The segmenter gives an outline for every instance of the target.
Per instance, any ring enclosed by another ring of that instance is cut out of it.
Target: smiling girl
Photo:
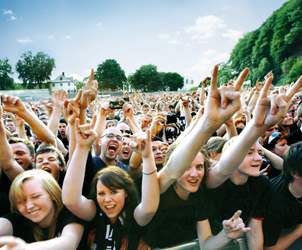
[[[83,226],[79,224],[77,219],[63,208],[63,204],[61,198],[61,190],[55,179],[48,173],[42,170],[28,170],[18,175],[12,183],[9,195],[12,209],[12,213],[0,219],[0,236],[6,236],[11,235],[15,237],[0,237],[0,246],[8,244],[14,246],[12,249],[19,249],[18,247],[26,249],[76,249],[80,241],[83,231]]]
[[[138,198],[134,182],[125,171],[115,166],[109,166],[99,171],[96,175],[92,184],[92,191],[91,198],[87,198],[82,195],[82,189],[83,185],[86,161],[91,146],[97,136],[93,129],[91,124],[79,125],[79,120],[77,120],[76,131],[76,147],[66,174],[63,186],[63,201],[67,208],[80,218],[89,222],[89,229],[87,249],[102,249],[107,250],[132,248],[129,244],[133,244],[135,240],[130,240],[128,236],[138,236],[130,232],[135,224],[134,221],[142,226],[146,225],[152,218],[158,206],[159,200],[159,185],[157,179],[157,172],[152,152],[150,131],[136,136],[136,141],[139,151],[141,151],[143,160],[143,170],[142,193],[141,201],[138,205]]]

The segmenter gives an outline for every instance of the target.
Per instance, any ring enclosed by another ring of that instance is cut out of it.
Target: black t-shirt
[[[0,179],[0,216],[2,216],[10,212],[10,208],[9,195],[9,191],[11,184],[11,182],[7,176],[2,171]]]
[[[189,198],[186,200],[181,200],[175,191],[172,185],[166,192],[161,195],[159,207],[157,212],[152,220],[144,229],[145,232],[143,238],[147,244],[148,244],[152,247],[168,247],[191,241],[197,238],[196,227],[197,222],[206,219],[210,210],[209,207],[209,203],[206,197],[205,191],[202,187],[198,192],[190,194]]]
[[[242,211],[241,217],[246,225],[248,224],[251,218],[258,218],[263,219],[265,215],[266,208],[271,195],[270,184],[267,178],[263,176],[258,177],[249,177],[247,182],[242,185],[236,185],[230,181],[230,178],[222,184],[222,185],[215,189],[210,190],[211,197],[215,206],[213,211],[213,215],[210,220],[212,230],[214,234],[219,233],[222,229],[222,221],[231,218],[238,209]]]
[[[11,213],[4,216],[3,217],[7,219],[11,222],[13,229],[13,236],[20,238],[27,242],[27,243],[36,242],[33,232],[32,222],[18,213]],[[67,209],[63,208],[58,217],[57,222],[55,234],[56,237],[61,235],[62,232],[65,226],[71,223],[77,223],[84,224],[81,220],[76,217],[70,212]],[[47,233],[44,229],[42,233],[45,233],[45,240],[48,240],[47,235],[46,237]]]
[[[288,187],[288,183],[282,175],[281,175],[271,180],[272,193],[272,197],[267,210],[267,214],[264,219],[263,224],[264,242],[265,246],[271,246],[275,245],[283,229],[287,229],[302,223],[302,201],[297,200],[289,191]]]
[[[102,211],[98,211],[95,217],[88,225],[86,231],[87,245],[85,249],[102,250],[111,250],[120,249],[121,243],[122,245],[123,233],[122,220],[119,218],[115,224],[111,224],[109,218]]]

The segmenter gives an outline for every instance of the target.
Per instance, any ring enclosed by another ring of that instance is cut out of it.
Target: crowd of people
[[[55,250],[81,249],[85,250],[150,249],[208,249],[253,250],[302,249],[302,75],[295,83],[277,88],[272,85],[273,75],[270,71],[262,82],[257,82],[254,88],[243,89],[242,85],[248,75],[248,69],[244,69],[237,78],[226,83],[218,83],[218,65],[213,68],[212,76],[202,81],[198,91],[185,93],[126,93],[120,98],[99,96],[93,70],[85,86],[72,98],[68,99],[65,90],[54,91],[51,100],[25,103],[15,96],[1,95],[0,115],[0,250],[50,249]]]

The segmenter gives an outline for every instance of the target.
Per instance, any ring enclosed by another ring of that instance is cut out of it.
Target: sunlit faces
[[[132,148],[130,147],[130,143],[131,139],[128,137],[123,136],[122,141],[122,145],[119,155],[119,159],[123,161],[129,161],[130,158],[132,153]]]
[[[34,178],[30,178],[23,183],[22,188],[23,193],[25,198],[24,200],[17,200],[16,208],[20,213],[23,216],[33,222],[44,228],[50,227],[53,222],[55,213],[55,208],[54,204],[51,199],[51,198],[44,188],[43,188],[41,180]]]
[[[162,165],[163,164],[165,159],[164,160],[164,156],[162,152],[162,144],[164,144],[160,141],[153,141],[152,144],[152,149],[155,161],[155,163],[158,167],[158,165]]]
[[[250,148],[247,154],[240,165],[238,170],[240,174],[241,174],[249,176],[259,176],[260,172],[259,171],[262,164],[262,154],[260,146],[258,143],[256,143]]]
[[[60,171],[60,163],[56,152],[47,152],[39,154],[36,157],[36,167],[37,169],[41,169],[48,172],[57,180],[58,180]]]
[[[101,155],[106,159],[111,160],[115,160],[119,153],[121,149],[122,143],[122,135],[120,131],[116,128],[114,127],[112,127],[105,130],[102,136],[101,143]]]
[[[205,160],[203,154],[199,152],[191,164],[191,166],[177,181],[176,186],[178,191],[184,193],[188,193],[186,194],[197,192],[203,179],[205,172],[204,166]]]
[[[33,157],[32,157],[28,148],[24,143],[20,142],[16,143],[14,143],[10,144],[11,148],[13,152],[14,158],[20,165],[23,169],[27,170],[27,169],[31,168],[33,161]]]
[[[96,186],[97,192],[97,202],[101,209],[106,215],[110,220],[113,224],[115,222],[123,210],[125,204],[125,200],[127,196],[125,191],[124,189],[120,189],[112,190],[107,187],[100,181],[98,181]]]
[[[272,150],[273,152],[283,158],[285,154],[285,153],[289,147],[287,143],[287,140],[284,138],[281,139],[277,141],[279,142],[277,142]]]

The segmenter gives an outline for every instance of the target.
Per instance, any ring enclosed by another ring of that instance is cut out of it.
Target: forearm
[[[61,115],[61,108],[55,106],[52,113],[49,118],[48,124],[48,128],[52,131],[54,135],[57,135],[59,123]]]
[[[272,168],[273,167],[278,170],[283,170],[283,159],[269,150],[265,149],[267,148],[262,147],[262,149],[264,153],[265,156],[269,159],[272,164]]]
[[[214,188],[220,185],[233,174],[235,170],[237,170],[248,151],[252,145],[256,142],[258,138],[263,132],[263,130],[256,128],[251,121],[244,129],[238,137],[222,155],[218,163],[214,167],[210,168],[209,173],[207,180],[207,186],[210,188]]]
[[[226,236],[224,231],[222,229],[217,235],[213,236],[212,236],[205,241],[204,241],[203,245],[205,247],[201,249],[208,250],[216,250],[221,249],[227,245],[231,240],[231,239]]]
[[[190,165],[190,164],[194,159],[201,148],[215,131],[216,130],[215,126],[211,126],[203,117],[197,121],[196,124],[192,130],[176,148],[171,155],[166,165],[160,172],[160,184],[161,192],[163,192],[176,180],[181,176]]]
[[[127,119],[129,126],[133,134],[137,133],[141,131],[141,128],[138,126],[134,116],[128,116]]]
[[[249,249],[254,250],[263,250],[263,243],[264,245],[262,226],[262,221],[259,221],[255,219],[251,219],[251,221],[249,224],[249,226],[251,229],[247,234],[248,245]]]
[[[2,130],[0,134],[0,141],[1,139],[0,148],[0,166],[3,171],[12,182],[16,176],[20,173],[24,171],[22,167],[18,164],[14,158],[12,150],[6,138],[6,135],[5,130]]]
[[[84,180],[85,172],[85,166],[87,161],[89,149],[83,148],[82,148],[77,145],[69,163],[66,174],[64,180],[62,191],[62,195],[63,203],[69,208],[75,206],[80,203],[80,202],[82,198],[82,192]]]
[[[68,149],[69,153],[69,162],[71,158],[72,158],[76,143],[75,126],[74,124],[69,124],[68,127],[68,139],[69,145]]]
[[[83,226],[79,224],[73,223],[68,225],[64,228],[65,232],[63,231],[61,236],[48,240],[36,242],[28,244],[31,250],[42,250],[40,249],[47,250],[76,250],[78,246],[83,233]],[[71,232],[66,232],[66,227],[68,227],[69,228]]]
[[[95,128],[94,128],[96,132],[99,135],[97,136],[101,136],[106,127],[106,116],[100,109],[99,114],[96,121]]]
[[[16,128],[18,136],[23,139],[28,140],[28,139],[24,125],[25,124],[21,124],[16,127]]]
[[[149,223],[153,217],[156,212],[158,208],[160,197],[159,182],[158,184],[157,173],[153,155],[145,158],[143,158],[142,192],[141,198],[141,202],[135,210],[134,217],[135,215],[136,220],[139,225],[143,226]]]
[[[280,237],[277,242],[274,246],[265,248],[267,250],[281,250],[286,249],[298,239],[302,236],[301,227],[302,226],[298,226],[296,229],[289,233]]]
[[[39,119],[34,113],[28,110],[27,110],[21,114],[17,114],[26,121],[31,128],[33,133],[37,136],[37,138],[44,142],[48,144],[56,145],[55,136],[49,128],[41,121]]]

